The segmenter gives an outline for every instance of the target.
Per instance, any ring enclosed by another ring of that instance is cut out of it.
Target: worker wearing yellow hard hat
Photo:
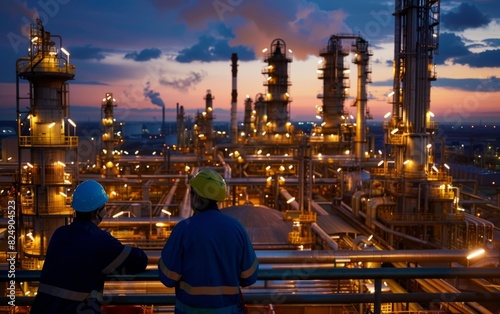
[[[226,200],[226,183],[220,174],[211,169],[203,169],[189,180],[191,206],[195,215],[181,221],[175,226],[161,253],[159,264],[159,274],[161,282],[168,287],[175,287],[176,297],[175,313],[243,313],[243,306],[240,294],[240,286],[248,286],[254,283],[257,278],[258,262],[247,232],[240,222],[220,211],[217,203]]]

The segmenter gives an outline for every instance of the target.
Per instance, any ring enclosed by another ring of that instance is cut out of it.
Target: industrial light
[[[264,53],[268,51],[268,48],[265,48],[261,51]]]
[[[388,95],[388,97],[392,97],[393,96],[395,92],[393,91],[391,91]]]
[[[294,200],[295,202],[295,197],[292,197],[285,202],[288,204],[289,204],[293,202]]]
[[[445,162],[444,164],[444,167],[448,169],[449,170],[450,169],[449,164],[448,166]]]
[[[392,136],[393,135],[396,134],[399,130],[400,129],[396,128],[394,129],[390,132]]]
[[[114,218],[116,218],[123,215],[123,214],[126,212],[122,211],[118,213],[117,213],[112,216]]]
[[[435,172],[439,172],[436,166],[434,165],[433,164],[432,168]]]
[[[476,257],[485,253],[485,251],[482,247],[481,249],[479,249],[473,252],[466,257],[468,261],[469,260],[472,259]]]
[[[382,159],[378,164],[378,166],[380,166],[384,164],[384,162]]]
[[[61,47],[60,50],[67,56],[71,55],[70,54],[65,48]]]
[[[171,211],[170,213],[168,210],[162,209],[161,211],[165,214],[169,216],[171,215]]]
[[[369,236],[367,240],[370,241],[372,240],[373,236],[373,234]]]
[[[53,122],[49,124],[48,127],[48,128],[52,128],[55,124],[55,122]]]
[[[429,145],[428,143],[426,147],[429,149],[432,147],[432,144],[429,143]]]
[[[408,160],[406,160],[402,163],[405,165],[409,163],[410,162],[409,158]]]
[[[351,259],[349,258],[339,258],[334,260],[336,261],[334,262],[339,263],[347,263],[351,261]]]
[[[76,126],[75,122],[71,119],[68,119],[68,121],[73,127],[77,127]]]
[[[387,112],[384,116],[384,118],[386,118],[390,117],[392,113],[391,112]]]

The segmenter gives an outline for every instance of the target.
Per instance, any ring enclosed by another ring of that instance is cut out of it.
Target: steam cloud
[[[191,71],[187,78],[181,79],[175,79],[169,80],[164,78],[160,78],[159,81],[161,85],[168,86],[180,91],[186,91],[193,86],[198,83],[206,76],[206,72],[203,71],[198,73]]]
[[[165,105],[162,99],[161,98],[159,93],[155,91],[150,89],[150,82],[147,82],[143,92],[145,98],[149,98],[152,104],[162,107],[165,107]]]

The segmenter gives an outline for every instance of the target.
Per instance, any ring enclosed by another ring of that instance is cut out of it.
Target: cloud
[[[255,60],[255,53],[249,48],[242,46],[230,47],[227,40],[223,38],[219,39],[209,35],[200,36],[198,43],[189,48],[184,49],[179,52],[179,54],[175,59],[177,62],[186,63],[194,61],[199,61],[206,62],[228,60],[230,59],[232,53],[237,53],[240,59],[244,61],[247,60]]]
[[[432,84],[433,87],[439,87],[443,88],[454,89],[471,92],[487,92],[500,91],[500,79],[495,76],[492,76],[485,79],[469,78],[453,79],[455,78],[439,78],[434,82]],[[392,86],[394,80],[390,79],[388,80],[372,82],[371,86]]]
[[[500,67],[500,49],[493,50],[488,50],[478,53],[473,53],[465,56],[459,57],[453,60],[454,63],[468,65],[473,68],[496,67],[496,68]]]
[[[73,46],[68,48],[71,58],[74,59],[89,60],[93,59],[98,60],[102,60],[106,58],[106,50],[102,48],[94,47],[89,44],[90,45],[82,46]]]
[[[318,5],[305,0],[288,0],[285,5],[279,1],[225,1],[219,0],[209,1],[193,0],[169,4],[168,1],[155,0],[155,5],[166,13],[176,9],[178,21],[185,23],[206,34],[209,27],[213,27],[216,23],[223,24],[234,33],[235,37],[230,39],[219,32],[222,38],[214,37],[220,41],[212,42],[213,46],[209,46],[206,41],[210,41],[210,36],[200,37],[199,43],[194,47],[181,51],[180,61],[185,55],[199,51],[203,48],[212,47],[208,52],[212,58],[220,57],[219,51],[213,48],[217,47],[220,49],[224,48],[222,39],[226,39],[228,47],[233,47],[233,52],[240,54],[242,59],[249,49],[253,50],[255,55],[277,38],[282,38],[294,52],[293,57],[304,61],[309,55],[317,55],[319,50],[327,44],[328,39],[332,34],[350,32],[344,23],[346,15],[342,10],[321,10]],[[187,61],[194,58],[185,57]],[[224,58],[229,59],[230,54]],[[210,60],[208,56],[202,56]]]
[[[444,27],[452,31],[463,31],[467,29],[485,27],[492,21],[491,18],[479,11],[477,7],[473,5],[466,3],[461,3],[456,10],[454,10],[448,13],[443,13],[441,16],[441,21]]]
[[[494,76],[492,76],[485,79],[476,79],[474,78],[462,79],[442,78],[437,80],[432,86],[464,90],[462,91],[483,92],[491,92],[500,90],[500,79]]]
[[[187,91],[193,86],[197,84],[202,81],[202,79],[206,76],[206,72],[202,71],[198,73],[193,71],[191,71],[187,77],[182,79],[179,79],[175,78],[170,80],[165,78],[161,78],[159,79],[159,83],[164,86],[168,86],[181,91]]]
[[[156,48],[152,48],[148,49],[144,49],[139,52],[139,53],[135,51],[130,53],[128,53],[123,57],[126,59],[130,59],[135,61],[140,62],[148,61],[152,59],[156,59],[160,57],[161,55],[161,50],[160,50]]]
[[[500,38],[487,38],[482,40],[482,42],[486,44],[487,46],[492,47],[500,47]]]
[[[438,53],[435,58],[435,64],[444,64],[446,60],[452,58],[466,56],[472,53],[468,50],[460,37],[452,33],[442,33],[439,37],[439,48]]]

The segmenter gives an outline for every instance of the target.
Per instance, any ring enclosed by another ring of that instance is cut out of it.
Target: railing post
[[[374,314],[380,314],[381,312],[381,304],[382,284],[382,279],[378,278],[377,277],[374,281],[375,294],[374,297],[375,297],[374,302]]]

